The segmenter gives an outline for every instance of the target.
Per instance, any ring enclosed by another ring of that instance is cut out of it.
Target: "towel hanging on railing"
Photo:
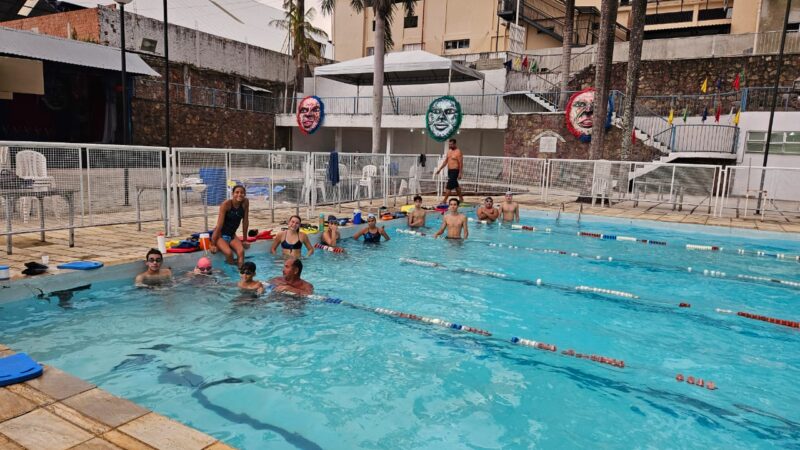
[[[338,152],[332,151],[329,156],[327,175],[328,181],[334,186],[338,184],[340,180],[338,156]]]
[[[424,168],[426,164],[426,155],[424,154],[420,154],[418,160],[419,167],[420,166]]]

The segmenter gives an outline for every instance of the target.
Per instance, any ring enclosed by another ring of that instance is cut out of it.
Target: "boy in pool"
[[[332,215],[329,215],[327,221],[328,219],[328,225],[322,235],[321,240],[323,244],[332,247],[336,247],[337,241],[341,238],[340,234],[338,230],[338,221],[336,217]]]
[[[505,195],[504,201],[500,204],[500,210],[502,213],[502,221],[507,222],[520,222],[519,209],[519,205],[513,201],[513,193],[509,190]]]
[[[201,275],[208,276],[212,275],[213,268],[212,263],[210,258],[204,256],[199,259],[194,270],[193,270],[192,274],[197,275]]]
[[[162,267],[163,259],[162,253],[158,249],[152,248],[147,252],[145,262],[147,269],[146,271],[136,276],[135,283],[137,286],[146,285],[155,285],[162,284],[172,279],[172,273],[170,269]]]
[[[245,291],[250,291],[260,295],[264,292],[264,287],[262,283],[254,279],[256,271],[256,264],[250,261],[244,261],[240,270],[241,278],[237,285],[241,289]]]
[[[444,214],[441,228],[435,233],[434,238],[437,238],[447,230],[447,239],[462,239],[462,228],[463,230],[463,239],[467,239],[469,234],[467,224],[467,220],[466,216],[458,212],[459,200],[455,198],[451,198],[448,204],[449,206],[447,214]]]
[[[407,223],[410,228],[425,227],[425,223],[426,211],[422,209],[422,204],[423,198],[419,195],[415,195],[413,199],[414,201],[414,209],[408,214],[407,219]]]
[[[498,219],[500,212],[499,210],[494,208],[493,201],[492,197],[486,197],[484,200],[484,204],[477,209],[476,213],[478,220],[484,220],[491,223]]]

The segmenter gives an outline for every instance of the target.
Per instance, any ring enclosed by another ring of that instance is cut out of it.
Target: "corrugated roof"
[[[0,54],[10,55],[96,68],[115,71],[121,71],[121,58],[119,49],[85,42],[54,37],[52,36],[0,27]],[[160,75],[149,66],[136,54],[126,53],[126,69],[128,73],[155,76]]]

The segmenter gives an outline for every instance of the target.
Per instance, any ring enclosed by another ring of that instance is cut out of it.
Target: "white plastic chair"
[[[368,196],[371,200],[373,197],[373,179],[377,174],[377,167],[374,165],[365,165],[362,170],[362,177],[357,183],[354,189],[354,198],[358,199],[357,195],[359,194],[361,187],[365,187],[367,191]]]
[[[307,196],[311,195],[311,201],[316,203],[316,190],[319,190],[322,194],[323,201],[327,201],[327,195],[326,186],[327,180],[324,178],[316,180],[315,173],[312,169],[311,160],[306,163],[304,163],[305,180],[304,181],[302,196],[304,198],[310,198]]]
[[[24,150],[16,153],[16,175],[24,179],[33,181],[33,190],[47,190],[54,186],[54,178],[47,175],[47,162],[45,156],[35,151],[28,150]],[[20,197],[19,202],[21,215],[24,223],[29,223],[33,201],[39,201],[34,197]],[[48,196],[43,200],[51,202],[56,218],[60,220],[60,213],[56,197]]]

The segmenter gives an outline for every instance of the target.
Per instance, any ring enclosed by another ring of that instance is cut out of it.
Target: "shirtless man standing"
[[[414,197],[414,209],[409,212],[407,220],[407,225],[411,228],[425,227],[425,223],[426,211],[422,209],[422,198],[419,194]]]
[[[487,221],[491,223],[498,219],[500,212],[499,210],[494,208],[493,203],[493,199],[490,197],[485,197],[484,204],[479,207],[476,212],[478,220],[483,220]]]
[[[510,191],[505,194],[505,198],[500,206],[500,210],[502,213],[502,220],[505,222],[519,222],[520,218],[519,211],[519,205],[513,201],[513,195]]]
[[[449,149],[445,159],[435,173],[439,174],[446,164],[448,169],[448,180],[446,186],[446,191],[442,203],[446,202],[450,196],[454,188],[459,198],[459,202],[463,202],[463,195],[458,180],[460,180],[463,174],[463,154],[456,144],[456,139],[449,139]]]
[[[443,222],[441,228],[435,233],[434,238],[437,238],[447,230],[447,239],[462,239],[462,228],[463,230],[463,239],[467,239],[469,234],[467,224],[467,217],[459,213],[458,209],[460,202],[454,198],[449,199],[449,209],[447,214],[443,218]]]

